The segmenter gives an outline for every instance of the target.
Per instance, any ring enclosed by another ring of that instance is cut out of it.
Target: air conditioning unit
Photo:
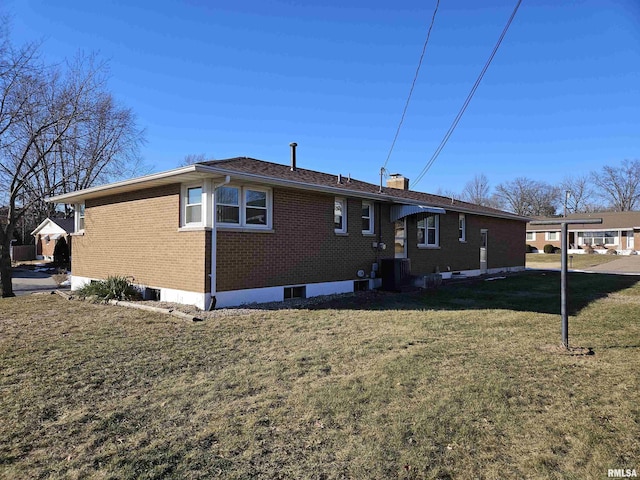
[[[380,275],[382,279],[382,290],[398,290],[402,287],[411,284],[411,268],[410,259],[404,258],[397,259],[395,258],[390,258],[386,259],[382,259],[380,265]]]

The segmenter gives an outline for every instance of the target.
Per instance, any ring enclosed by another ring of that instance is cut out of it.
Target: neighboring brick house
[[[55,245],[62,237],[66,241],[70,252],[71,248],[71,235],[75,230],[75,223],[73,218],[47,218],[37,226],[31,234],[35,238],[36,256],[37,259],[53,260]]]
[[[590,219],[599,218],[603,219],[603,224],[568,224],[568,231],[569,236],[568,241],[570,248],[576,250],[582,249],[588,245],[595,249],[614,249],[622,253],[630,253],[640,246],[640,211],[628,211],[626,212],[601,212],[570,214],[565,218],[572,219]],[[556,247],[560,247],[561,241],[559,225],[535,225],[527,224],[525,243],[542,252],[545,245],[550,244]],[[558,217],[536,217],[535,220],[558,220]]]
[[[77,229],[73,237],[72,290],[94,279],[103,279],[110,275],[131,275],[134,283],[157,295],[160,300],[193,304],[201,308],[232,306],[246,303],[282,300],[286,298],[348,292],[380,286],[378,266],[384,258],[409,258],[412,273],[461,272],[472,275],[525,269],[525,219],[509,213],[442,197],[408,190],[408,180],[395,174],[385,188],[346,177],[297,168],[293,149],[291,166],[244,158],[212,161],[54,197],[51,202],[75,204]]]

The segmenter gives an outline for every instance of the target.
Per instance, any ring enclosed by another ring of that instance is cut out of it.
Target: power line
[[[432,156],[413,183],[414,186],[421,180],[431,167],[443,149],[456,127],[475,93],[504,38],[518,10],[522,0],[518,0],[516,5],[496,44],[494,48],[461,108],[439,145]]]
[[[436,4],[428,30],[427,35],[420,57],[413,81],[404,107],[399,124],[386,159],[382,169],[385,169],[387,165],[393,150],[401,129],[411,98],[419,73],[430,37],[439,5],[439,0],[437,0]]]

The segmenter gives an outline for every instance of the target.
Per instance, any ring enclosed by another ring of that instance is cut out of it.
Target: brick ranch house
[[[346,177],[297,168],[294,144],[290,166],[243,157],[207,162],[53,197],[48,201],[75,205],[76,225],[73,237],[72,290],[93,280],[115,275],[133,276],[133,283],[160,300],[192,304],[204,309],[345,292],[381,286],[378,267],[384,258],[409,258],[411,273],[456,272],[472,275],[525,269],[525,219],[509,213],[447,198],[408,190],[408,180],[396,174],[385,188]]]
[[[603,224],[568,224],[568,231],[569,236],[568,241],[571,253],[582,253],[587,245],[602,253],[608,250],[614,249],[621,254],[632,254],[640,244],[640,211],[629,211],[625,212],[601,212],[574,214],[567,215],[567,219],[581,219],[602,218]],[[549,244],[559,248],[561,243],[560,230],[559,225],[535,225],[527,224],[525,243],[543,253],[544,245]],[[555,220],[551,217],[537,217],[533,220]]]

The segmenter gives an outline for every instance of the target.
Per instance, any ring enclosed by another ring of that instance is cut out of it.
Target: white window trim
[[[239,223],[215,222],[216,226],[225,229],[242,229],[243,231],[252,230],[271,230],[273,218],[272,195],[272,189],[267,187],[259,186],[246,185],[228,184],[223,187],[236,188],[239,192]],[[248,190],[266,193],[266,209],[267,221],[265,225],[255,224],[246,224],[246,191]],[[217,202],[215,199],[215,192],[212,196],[214,200],[214,207],[210,218],[215,218],[217,215]]]
[[[525,237],[526,241],[536,241],[536,232],[526,232],[526,235],[531,235],[531,238],[529,238]]]
[[[545,232],[545,241],[560,241],[560,232]],[[550,237],[552,233],[558,236],[556,237],[558,238],[552,239]]]
[[[212,217],[215,221],[216,226],[242,228],[242,212],[243,192],[241,186],[235,185],[226,184],[219,187],[219,189],[228,188],[232,188],[238,190],[238,203],[237,205],[218,203],[216,196],[218,189],[213,193],[214,201],[214,206],[212,214]],[[238,223],[217,221],[217,207],[220,206],[227,206],[231,207],[238,208]]]
[[[439,222],[440,214],[431,214],[427,215],[423,218],[425,222],[424,233],[424,243],[418,243],[419,248],[440,248],[439,237]],[[427,218],[432,215],[435,219],[435,243],[432,244],[428,243],[428,233],[429,227],[427,227]]]
[[[181,224],[185,227],[195,227],[204,226],[205,200],[205,193],[203,185],[200,182],[199,184],[183,185],[183,197],[182,220]],[[200,220],[196,222],[187,222],[187,213],[188,207],[200,205]],[[188,204],[189,189],[201,188],[201,196],[200,203]]]
[[[73,233],[79,234],[84,232],[86,225],[86,218],[85,203],[74,204],[74,228],[75,232]],[[83,226],[84,227],[80,228],[80,221],[81,217],[83,221]]]
[[[466,215],[463,213],[459,213],[459,227],[458,229],[459,233],[458,237],[459,242],[464,243],[466,242]]]
[[[611,238],[616,241],[613,243],[604,243],[603,246],[621,246],[622,238],[622,230],[584,230],[576,232],[576,240],[579,245],[586,245],[584,233],[593,233],[598,234],[591,237],[586,237],[592,239],[595,237],[606,239],[605,232],[617,232],[617,236]],[[589,243],[589,245],[596,245],[593,243]]]
[[[375,234],[374,211],[374,206],[373,202],[363,201],[362,203],[362,207],[368,206],[369,208],[369,224],[370,228],[367,230],[362,230],[362,234],[365,235],[371,235]],[[362,216],[362,218],[368,218],[363,216]]]
[[[270,229],[272,228],[272,210],[273,212],[271,201],[271,189],[259,186],[241,186],[241,204],[240,219],[242,227],[248,229],[255,229],[259,230]],[[246,212],[247,208],[246,201],[246,191],[248,190],[259,192],[264,192],[266,195],[266,212],[267,220],[264,225],[256,224],[246,224]]]
[[[347,202],[345,198],[339,197],[335,197],[334,202],[334,226],[335,224],[335,203],[342,203],[342,228],[333,228],[336,234],[347,234]]]
[[[211,205],[211,181],[207,179],[201,182],[184,184],[181,185],[180,218],[180,230],[200,229],[206,227],[211,227],[210,215]],[[201,218],[199,222],[186,222],[186,211],[188,204],[188,190],[192,188],[198,188],[202,188],[201,207]]]

